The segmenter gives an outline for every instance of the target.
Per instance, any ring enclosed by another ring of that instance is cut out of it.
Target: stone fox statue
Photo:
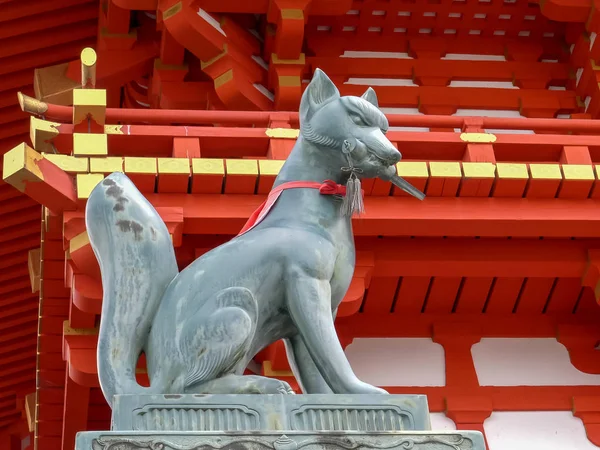
[[[344,208],[350,201],[361,203],[360,184],[349,200],[351,180],[379,177],[390,181],[421,199],[424,195],[396,175],[395,166],[402,156],[385,136],[389,123],[378,107],[376,95],[370,87],[362,97],[341,97],[337,88],[324,73],[318,69],[302,97],[300,111],[301,134],[273,186],[279,196],[256,223],[232,240],[205,254],[179,273],[169,232],[157,212],[123,173],[113,173],[95,187],[86,205],[86,223],[90,241],[100,266],[104,292],[98,348],[98,370],[101,387],[110,405],[114,394],[251,393],[293,393],[286,382],[242,373],[258,351],[283,338],[293,371],[305,393],[386,393],[358,379],[349,364],[334,329],[334,315],[353,277],[355,254],[351,217],[357,205]],[[134,369],[142,351],[146,356],[150,387],[141,387],[136,381]]]

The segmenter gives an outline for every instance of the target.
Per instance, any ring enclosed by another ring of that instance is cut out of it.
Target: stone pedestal
[[[94,431],[78,433],[75,450],[218,450],[222,449],[235,450],[336,450],[372,449],[456,450],[486,450],[481,432],[471,431],[431,432],[426,396],[415,395],[161,395],[133,396],[115,396],[111,431]]]
[[[388,450],[484,450],[484,443],[481,433],[475,432],[398,432],[376,433],[346,432],[290,432],[285,434],[272,432],[256,431],[258,432],[172,432],[160,433],[138,432],[86,432],[77,434],[76,450],[261,450],[346,450],[363,449]]]
[[[211,431],[364,431],[369,432],[380,431],[430,430],[430,424],[426,397],[417,395],[221,395],[171,395],[139,396],[115,396],[112,423],[112,431]]]

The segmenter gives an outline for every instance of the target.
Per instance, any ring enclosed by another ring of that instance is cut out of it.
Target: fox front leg
[[[384,394],[386,391],[363,382],[356,377],[348,361],[337,336],[331,311],[331,289],[328,281],[313,278],[305,274],[295,274],[288,278],[287,297],[289,313],[299,332],[299,337],[305,345],[313,364],[334,393],[363,394]],[[303,356],[304,370],[310,369],[310,363]],[[302,355],[302,347],[299,343],[298,353]]]

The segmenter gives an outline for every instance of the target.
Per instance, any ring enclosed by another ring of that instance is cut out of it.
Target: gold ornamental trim
[[[120,135],[124,134],[123,129],[122,131],[123,125],[104,125],[104,133],[108,135],[109,134],[120,134]]]
[[[494,143],[497,139],[495,135],[490,133],[461,133],[460,138],[463,142],[472,143]]]
[[[183,6],[182,7],[182,2],[179,2],[174,5],[163,12],[163,20],[166,20],[178,13],[182,10]]]
[[[48,105],[44,102],[32,97],[26,95],[19,91],[17,94],[19,104],[22,111],[31,114],[42,115],[48,111]]]
[[[270,128],[266,129],[265,133],[269,138],[292,139],[297,139],[299,136],[300,129],[276,128]]]

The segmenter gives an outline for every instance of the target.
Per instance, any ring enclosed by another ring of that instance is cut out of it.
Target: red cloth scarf
[[[346,193],[346,187],[342,185],[338,184],[331,180],[326,180],[323,182],[295,181],[284,183],[271,190],[267,198],[252,214],[238,235],[239,236],[250,230],[260,223],[267,215],[279,197],[282,191],[289,189],[300,188],[309,188],[318,189],[321,195],[339,195],[344,196]]]

